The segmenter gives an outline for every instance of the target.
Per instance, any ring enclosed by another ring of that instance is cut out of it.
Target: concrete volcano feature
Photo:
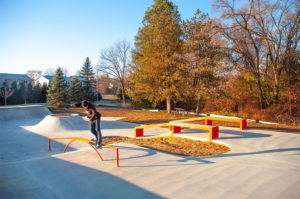
[[[43,105],[15,105],[13,106],[5,106],[1,107],[0,105],[0,123],[2,123],[12,121],[24,121],[34,119],[39,119],[51,114],[47,106]]]
[[[68,114],[62,113],[64,114],[54,114],[48,115],[41,121],[37,124],[33,126],[25,126],[24,128],[27,130],[38,133],[46,135],[57,135],[57,133],[65,133],[77,131],[89,130],[89,128],[88,121],[83,119],[83,117],[78,115],[79,114]]]

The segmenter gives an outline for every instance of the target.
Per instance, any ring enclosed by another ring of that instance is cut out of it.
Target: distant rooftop
[[[54,76],[42,75],[43,77],[51,81],[54,79]],[[65,81],[71,82],[72,80],[72,79],[68,77],[64,77]]]
[[[75,78],[81,81],[84,81],[86,79],[84,77],[76,76],[70,76],[70,78]]]
[[[33,80],[25,74],[16,74],[4,73],[0,73],[0,79],[15,80]]]

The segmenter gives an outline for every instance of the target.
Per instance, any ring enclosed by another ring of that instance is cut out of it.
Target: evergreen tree
[[[33,97],[32,102],[35,103],[40,103],[41,91],[40,83],[36,84],[33,88]]]
[[[48,89],[48,93],[47,98],[48,105],[56,107],[65,107],[67,104],[67,89],[66,82],[63,76],[63,72],[62,72],[61,68],[58,68],[54,77]]]
[[[94,75],[95,75],[92,68],[91,63],[89,59],[89,57],[87,57],[83,66],[80,72],[80,76],[84,78],[84,79],[82,83],[83,95],[83,99],[86,100],[92,101],[95,99],[95,95],[93,91],[95,89],[93,89],[95,85],[95,80]]]
[[[4,97],[2,95],[2,90],[3,88],[1,86],[0,91],[0,105],[4,105]]]
[[[24,80],[21,80],[20,83],[19,93],[20,97],[19,100],[19,104],[26,104],[26,89]]]
[[[48,89],[46,84],[44,84],[41,89],[40,95],[39,98],[39,102],[42,103],[46,103],[47,101],[47,89]]]
[[[69,99],[71,102],[75,102],[78,103],[82,101],[83,99],[82,93],[83,93],[82,85],[81,81],[79,81],[76,77],[71,83],[70,87],[68,91],[68,95]]]
[[[209,15],[203,13],[198,9],[194,15],[190,20],[183,21],[182,28],[183,26],[184,49],[186,73],[186,80],[183,84],[185,88],[185,92],[183,92],[183,99],[192,99],[193,103],[197,99],[196,113],[199,114],[200,110],[201,101],[203,102],[205,98],[207,98],[217,86],[217,78],[216,72],[220,73],[222,68],[219,62],[223,58],[224,54],[222,51],[220,46],[222,41],[217,38],[212,38],[215,34],[213,27],[213,21],[207,16]]]
[[[178,94],[178,91],[176,87],[180,78],[180,61],[179,61],[181,50],[182,42],[180,38],[182,34],[180,26],[180,16],[176,7],[170,0],[155,0],[154,4],[145,13],[143,21],[143,27],[139,29],[138,34],[135,38],[135,49],[132,55],[135,67],[130,79],[131,81],[131,89],[129,93],[130,96],[148,100],[155,106],[165,100],[166,100],[167,111],[171,112],[171,104],[172,98]]]
[[[7,104],[13,105],[14,104],[18,104],[19,93],[17,89],[17,85],[16,80],[13,80],[11,86],[11,90],[13,91],[12,95],[7,98]]]
[[[33,89],[32,84],[30,81],[27,85],[26,94],[26,103],[32,103],[33,101],[33,97],[34,99],[33,94]]]

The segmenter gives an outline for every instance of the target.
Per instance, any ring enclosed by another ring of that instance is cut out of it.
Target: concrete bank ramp
[[[88,121],[85,121],[82,117],[77,114],[50,114],[52,115],[47,115],[42,121],[37,124],[33,126],[30,126],[24,127],[28,130],[35,132],[45,132],[43,133],[52,132],[59,132],[74,131],[89,130],[88,127]]]
[[[19,105],[15,106],[0,106],[0,122],[4,122],[16,120],[26,120],[36,118],[43,118],[51,113],[46,105]]]

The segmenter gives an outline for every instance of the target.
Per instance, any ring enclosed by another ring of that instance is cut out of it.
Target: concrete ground
[[[114,144],[120,150],[120,168],[116,167],[114,151],[105,147],[99,151],[105,161],[100,161],[96,153],[88,145],[78,142],[72,143],[65,154],[63,150],[68,141],[64,140],[52,141],[52,152],[48,152],[48,137],[55,137],[78,136],[88,138],[93,138],[88,129],[88,122],[84,118],[77,116],[62,118],[53,117],[45,106],[11,106],[13,107],[0,107],[0,198],[31,198],[70,198],[74,199],[89,198],[207,198],[300,198],[300,135],[249,129],[241,131],[237,128],[220,127],[220,136],[218,140],[231,146],[231,151],[222,155],[210,157],[189,157],[164,153],[124,143]],[[133,136],[135,124],[116,121],[116,118],[102,118],[102,130],[103,136],[123,135]],[[208,132],[196,130],[186,130],[178,136],[189,136],[195,138],[204,138]],[[145,135],[154,135],[167,133],[167,129],[157,128],[145,130]]]

